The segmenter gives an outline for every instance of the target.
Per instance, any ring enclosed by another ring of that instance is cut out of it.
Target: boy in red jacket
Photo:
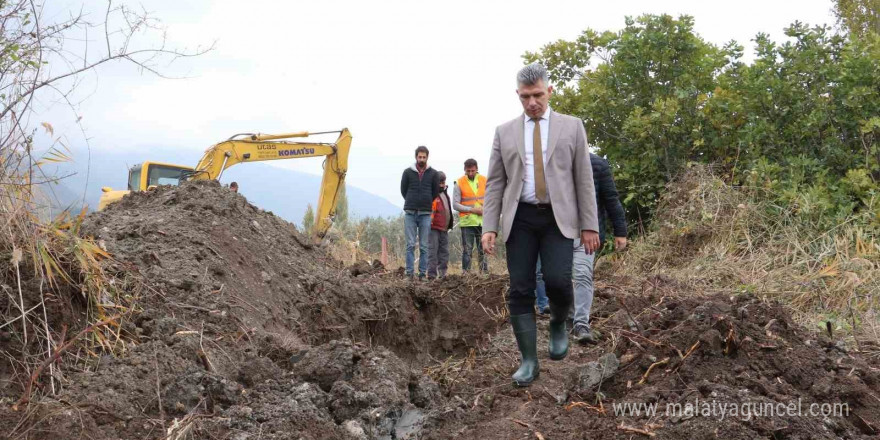
[[[451,208],[451,202],[446,190],[447,189],[445,172],[438,172],[438,177],[440,190],[439,194],[434,200],[432,206],[431,228],[429,237],[428,256],[428,271],[427,276],[429,280],[432,279],[445,277],[447,273],[449,256],[448,239],[448,231],[453,228],[453,218]]]

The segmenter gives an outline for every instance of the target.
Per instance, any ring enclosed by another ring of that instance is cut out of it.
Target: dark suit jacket
[[[604,243],[606,227],[606,215],[611,218],[613,233],[615,237],[627,237],[627,224],[625,216],[625,211],[620,200],[609,164],[606,160],[592,153],[590,153],[590,160],[593,172],[594,186],[596,190],[600,240]]]

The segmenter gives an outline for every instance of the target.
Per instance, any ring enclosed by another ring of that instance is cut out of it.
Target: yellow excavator
[[[313,234],[318,239],[323,238],[330,227],[336,210],[337,197],[343,184],[347,170],[348,156],[352,137],[348,128],[338,131],[316,132],[302,132],[273,135],[265,134],[238,134],[207,149],[195,168],[185,166],[147,161],[132,167],[129,171],[127,190],[115,190],[103,186],[98,208],[99,212],[132,191],[145,191],[160,185],[176,185],[185,180],[219,180],[224,170],[238,163],[326,156],[324,170],[318,203]],[[301,138],[338,132],[338,138],[332,143],[300,142],[287,141],[284,139]]]

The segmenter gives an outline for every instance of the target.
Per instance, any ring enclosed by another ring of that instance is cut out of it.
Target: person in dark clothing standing
[[[429,150],[424,146],[419,146],[415,151],[416,163],[403,171],[401,182],[401,194],[404,198],[406,250],[406,264],[405,275],[411,278],[414,276],[415,250],[416,242],[419,246],[419,279],[423,279],[427,273],[428,245],[433,201],[438,195],[440,191],[438,173],[427,164]]]
[[[438,172],[440,192],[438,196],[433,202],[431,227],[429,243],[428,264],[428,279],[442,278],[446,276],[448,268],[449,253],[448,236],[448,231],[453,228],[453,220],[450,199],[447,193],[446,176],[444,172]]]
[[[597,200],[597,210],[599,218],[599,231],[600,243],[604,243],[606,223],[606,215],[611,218],[613,229],[615,249],[620,252],[627,246],[627,226],[624,209],[622,207],[610,167],[604,159],[591,153],[590,157]],[[575,340],[580,343],[597,343],[596,337],[590,329],[589,318],[594,293],[593,280],[594,255],[585,255],[583,249],[576,246],[574,250],[573,264],[574,300],[572,333]],[[537,284],[536,291],[538,311],[543,314],[547,307],[548,299],[546,295],[541,272],[541,263],[539,258],[537,269]]]
[[[597,202],[600,230],[600,242],[604,244],[606,227],[606,216],[611,219],[615,250],[621,251],[627,247],[627,223],[624,209],[620,200],[611,169],[607,161],[591,152],[591,162],[593,169],[594,185],[597,190]]]

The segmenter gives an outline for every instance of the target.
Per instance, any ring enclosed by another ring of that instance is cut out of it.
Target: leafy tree
[[[880,0],[835,0],[833,10],[838,19],[838,23],[848,31],[853,36],[857,38],[869,37],[869,33],[880,34]]]
[[[810,27],[797,21],[784,31],[792,41],[777,45],[762,33],[756,37],[756,60],[750,65],[741,62],[743,48],[734,42],[716,48],[695,34],[691,16],[645,15],[635,20],[627,18],[622,31],[601,33],[588,29],[573,41],[557,41],[524,56],[526,61],[540,61],[546,65],[557,91],[550,102],[558,110],[584,119],[592,145],[615,166],[615,175],[630,220],[648,218],[667,182],[691,161],[713,164],[733,183],[760,186],[785,202],[796,203],[809,193],[822,200],[820,211],[831,220],[868,204],[867,200],[877,193],[876,181],[880,178],[880,47],[876,38],[850,40],[830,32],[827,26]]]
[[[334,221],[338,224],[347,224],[349,220],[349,209],[346,190],[346,184],[343,182],[339,191],[339,194],[337,198],[336,213]]]
[[[590,142],[619,167],[614,176],[626,195],[627,206],[634,208],[636,218],[653,208],[656,195],[687,161],[697,155],[693,149],[701,122],[698,111],[705,98],[715,87],[715,78],[728,63],[728,57],[737,55],[734,48],[720,49],[703,41],[693,31],[693,18],[685,16],[675,19],[667,15],[658,16],[646,15],[634,20],[627,17],[624,29],[616,33],[587,30],[574,42],[561,41],[547,45],[539,53],[526,53],[527,61],[538,60],[546,64],[559,87],[551,104],[560,111],[581,116],[585,120]]]
[[[301,225],[302,223],[303,232],[306,234],[310,234],[314,226],[315,222],[315,213],[313,208],[311,204],[307,204],[307,209],[305,213]]]

